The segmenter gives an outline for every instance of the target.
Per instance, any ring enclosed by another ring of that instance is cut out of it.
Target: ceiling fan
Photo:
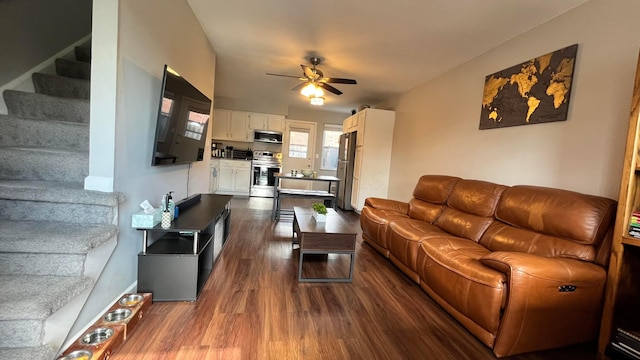
[[[293,91],[299,90],[310,84],[320,87],[336,95],[340,95],[343,93],[328,83],[345,84],[357,84],[356,80],[341,78],[331,78],[325,77],[322,71],[315,67],[321,63],[321,59],[315,56],[308,59],[312,66],[312,67],[305,65],[301,65],[303,72],[303,77],[270,73],[265,73],[267,75],[296,78],[304,82],[291,89]]]

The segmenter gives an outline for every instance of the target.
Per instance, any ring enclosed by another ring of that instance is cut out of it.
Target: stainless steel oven
[[[274,191],[273,187],[275,183],[274,173],[281,172],[281,160],[279,154],[268,151],[254,151],[253,154],[251,183],[250,196],[259,197],[274,197]]]

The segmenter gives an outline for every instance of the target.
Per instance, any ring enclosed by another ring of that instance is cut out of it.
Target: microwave
[[[261,142],[278,144],[282,144],[282,133],[280,132],[268,131],[254,131],[254,142]]]

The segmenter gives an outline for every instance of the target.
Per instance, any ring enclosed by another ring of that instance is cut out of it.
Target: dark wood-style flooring
[[[491,351],[477,340],[424,293],[420,287],[406,277],[385,258],[363,242],[359,234],[353,283],[297,283],[299,251],[291,245],[292,227],[291,219],[271,222],[271,198],[232,199],[231,235],[197,302],[156,302],[126,342],[112,355],[111,360],[172,359],[186,360],[207,359],[417,359],[496,359]],[[596,359],[595,343],[510,357],[519,360],[561,359]],[[305,275],[320,272],[342,275],[341,271],[348,271],[348,256],[331,255],[327,258],[305,260]],[[340,212],[343,216],[360,233],[359,216],[351,212]]]

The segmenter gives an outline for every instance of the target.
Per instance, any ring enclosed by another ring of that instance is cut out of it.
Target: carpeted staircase
[[[56,74],[33,74],[34,93],[6,90],[3,94],[9,115],[0,115],[0,359],[53,359],[67,337],[74,323],[115,245],[117,232],[116,221],[118,204],[124,200],[119,194],[84,190],[83,183],[89,169],[89,130],[90,46],[76,47],[75,59],[60,58],[55,61]]]

